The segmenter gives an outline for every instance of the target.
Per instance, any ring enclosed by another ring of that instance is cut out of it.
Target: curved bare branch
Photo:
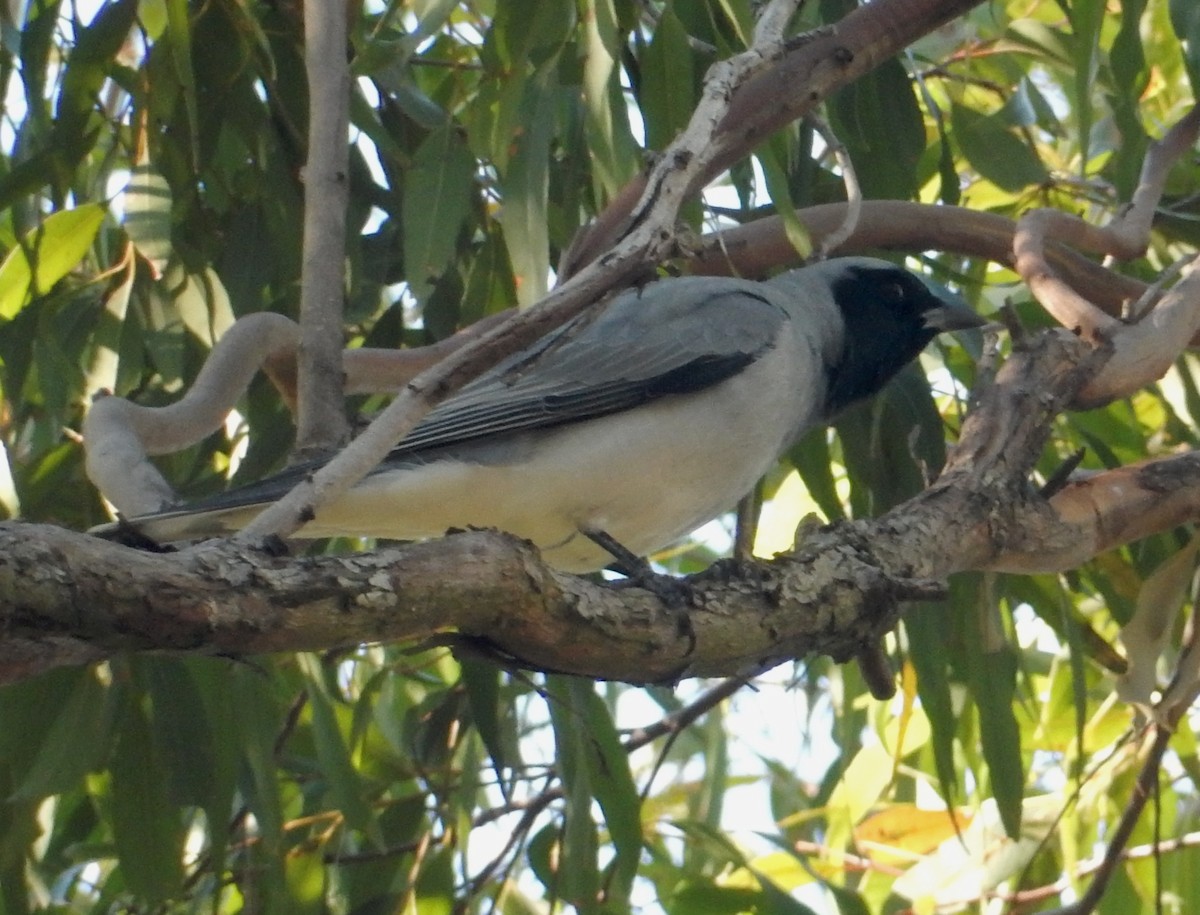
[[[1025,215],[1019,222],[1013,245],[1016,269],[1040,303],[1064,326],[1093,341],[1123,336],[1116,348],[1136,349],[1135,358],[1142,359],[1154,355],[1149,335],[1130,337],[1120,333],[1121,323],[1098,308],[1055,273],[1045,255],[1048,237],[1087,252],[1127,259],[1143,254],[1148,244],[1153,217],[1162,195],[1170,167],[1183,153],[1195,144],[1200,128],[1200,107],[1196,107],[1170,129],[1161,140],[1153,144],[1144,162],[1139,185],[1128,207],[1106,227],[1095,226],[1074,215],[1055,210],[1039,209]],[[1159,336],[1159,344],[1173,344],[1180,338],[1166,339]],[[1193,327],[1183,339],[1189,339],[1197,328]]]

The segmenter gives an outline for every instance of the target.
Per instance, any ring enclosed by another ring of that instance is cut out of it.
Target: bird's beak
[[[941,332],[982,327],[989,322],[972,310],[960,296],[935,281],[923,276],[924,282],[941,302],[940,306],[926,310],[924,314],[924,324],[928,328]]]
[[[927,310],[924,314],[924,323],[926,327],[942,332],[946,331],[961,330],[981,327],[989,323],[986,319],[977,314],[964,303],[956,302],[946,302],[941,306]]]

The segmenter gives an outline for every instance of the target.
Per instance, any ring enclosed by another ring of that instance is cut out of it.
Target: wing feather
[[[662,282],[617,298],[597,319],[571,322],[536,346],[504,361],[429,413],[391,454],[396,458],[424,450],[594,418],[632,408],[666,395],[695,392],[737,374],[774,344],[786,315],[781,308],[760,292],[760,284],[737,280],[682,278]]]

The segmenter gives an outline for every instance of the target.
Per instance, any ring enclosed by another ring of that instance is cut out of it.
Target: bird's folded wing
[[[697,392],[737,374],[773,345],[786,318],[784,311],[759,292],[759,284],[736,280],[687,278],[658,282],[641,293],[627,292],[595,319],[573,322],[498,365],[428,414],[392,453],[396,459],[419,451],[590,419],[632,408],[667,395]]]

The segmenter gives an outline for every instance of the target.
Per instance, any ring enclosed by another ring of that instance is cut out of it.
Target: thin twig
[[[469,887],[465,895],[470,898],[479,894],[506,857],[515,849],[532,828],[537,817],[554,801],[563,797],[561,789],[547,787],[540,795],[530,801],[529,805],[523,812],[517,825],[512,829],[506,842],[493,858],[471,879]]]
[[[807,117],[805,121],[817,131],[832,154],[841,171],[847,196],[847,206],[843,221],[835,230],[823,237],[818,247],[817,259],[824,259],[832,251],[836,250],[852,236],[857,228],[861,214],[863,198],[860,184],[851,159],[845,147],[829,125],[824,119],[814,114]]]
[[[748,674],[727,678],[710,688],[678,711],[664,717],[654,724],[647,727],[633,730],[623,743],[623,748],[629,753],[661,737],[681,731],[722,701],[731,696],[747,684],[762,671],[756,670]]]
[[[1045,913],[1045,915],[1090,915],[1103,897],[1111,879],[1123,857],[1124,850],[1146,803],[1154,792],[1162,759],[1172,736],[1172,729],[1159,725],[1154,725],[1153,740],[1133,789],[1130,799],[1116,827],[1108,837],[1108,844],[1094,878],[1079,899],[1073,904]]]
[[[769,43],[782,41],[788,24],[804,0],[770,0],[760,15],[755,25],[754,40],[755,45],[764,45]]]
[[[1158,278],[1146,288],[1145,292],[1134,302],[1130,303],[1127,308],[1123,310],[1122,319],[1129,323],[1135,323],[1141,320],[1151,311],[1162,294],[1164,289],[1177,279],[1187,267],[1200,257],[1200,253],[1193,253],[1177,260],[1164,270]]]

